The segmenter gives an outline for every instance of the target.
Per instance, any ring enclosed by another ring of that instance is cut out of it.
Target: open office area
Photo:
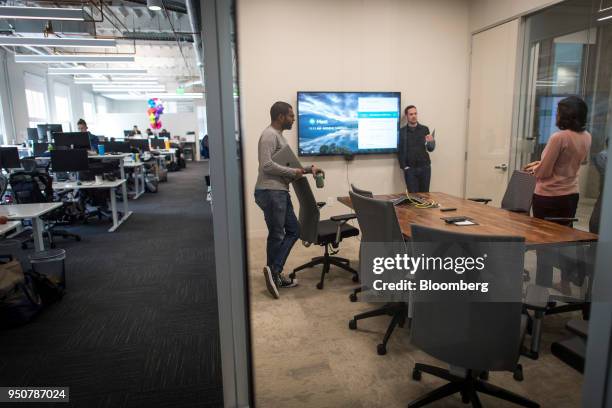
[[[49,2],[13,0],[0,3],[0,188],[0,402],[55,403],[81,407],[513,407],[612,407],[611,369],[612,297],[612,177],[608,159],[612,129],[612,3],[607,0],[306,0],[134,0]]]

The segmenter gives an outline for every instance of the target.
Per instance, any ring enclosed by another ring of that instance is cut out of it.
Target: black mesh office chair
[[[406,248],[403,235],[398,222],[393,203],[389,201],[378,200],[360,195],[351,191],[349,193],[359,224],[362,234],[362,245],[378,245],[382,243],[388,244],[387,248],[380,248],[380,250],[392,253],[397,250],[406,252]],[[391,316],[392,318],[381,343],[377,347],[378,355],[384,355],[387,351],[387,344],[396,326],[403,327],[408,317],[408,304],[404,302],[390,302],[374,310],[355,315],[349,322],[349,328],[354,331],[357,327],[357,321],[377,316]],[[364,251],[363,246],[360,250],[360,268],[361,276],[372,272],[367,270],[368,266],[364,260]]]
[[[351,182],[351,188],[353,192],[359,195],[370,198],[373,198],[373,193],[370,191],[361,189],[357,187],[353,184]],[[350,301],[352,302],[356,302],[357,300],[357,294],[363,291],[363,286],[361,286],[357,288],[353,290],[353,291],[349,296]]]
[[[534,175],[523,171],[515,170],[510,179],[501,203],[501,208],[511,211],[529,214],[532,205],[533,195],[535,190],[536,180]],[[487,204],[493,199],[487,198],[467,198],[470,200]]]
[[[411,343],[433,357],[449,364],[449,369],[416,363],[413,372],[413,379],[419,381],[423,372],[443,379],[450,382],[409,403],[408,407],[422,407],[459,392],[464,403],[471,402],[474,407],[481,407],[478,393],[486,394],[527,407],[539,407],[537,403],[485,381],[489,371],[510,371],[515,373],[515,379],[522,379],[522,372],[518,363],[526,319],[521,313],[522,275],[524,256],[524,237],[484,236],[444,231],[412,225],[413,252],[429,257],[478,257],[487,254],[483,270],[474,269],[459,275],[443,269],[433,269],[421,271],[417,274],[417,279],[425,278],[435,283],[445,283],[463,281],[467,283],[489,282],[489,290],[486,294],[479,291],[445,291],[419,290],[414,292],[413,314],[411,328]]]
[[[353,281],[358,282],[358,272],[350,267],[348,259],[334,256],[342,239],[359,235],[359,230],[346,223],[350,220],[357,217],[353,214],[349,214],[334,216],[327,220],[320,221],[320,209],[325,203],[317,203],[311,189],[307,177],[302,177],[291,183],[300,205],[299,213],[300,231],[300,238],[306,245],[315,244],[325,247],[324,256],[314,258],[309,262],[296,268],[289,276],[293,280],[298,271],[319,265],[323,265],[320,280],[316,287],[323,290],[325,276],[329,271],[331,264],[353,274]]]

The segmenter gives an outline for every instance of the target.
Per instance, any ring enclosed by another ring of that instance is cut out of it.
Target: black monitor
[[[17,147],[0,147],[0,166],[5,169],[21,168],[21,165]]]
[[[124,130],[124,137],[131,137],[133,135],[133,131],[131,130]]]
[[[48,143],[39,143],[35,142],[33,145],[33,152],[35,157],[40,157],[48,151],[49,149],[50,144]]]
[[[62,147],[78,149],[82,149],[91,150],[90,140],[88,132],[69,132],[67,133],[55,133],[54,138],[55,146],[59,148]]]
[[[62,126],[61,124],[38,124],[37,127],[38,136],[39,140],[47,140],[47,132],[50,132],[52,136],[54,133],[58,133],[63,131]]]
[[[104,142],[105,152],[114,153],[131,153],[131,146],[129,142]]]
[[[151,141],[151,147],[155,149],[164,149],[165,147],[165,141],[164,139],[156,138],[152,138]]]
[[[39,136],[38,129],[36,128],[27,128],[27,136],[28,140],[32,141],[36,141],[39,140]]]
[[[169,140],[170,136],[170,133],[168,132],[160,132],[159,135],[160,138],[168,138]]]
[[[51,167],[54,172],[70,172],[87,171],[89,168],[89,163],[87,150],[83,149],[70,149],[68,150],[55,150],[51,151]]]
[[[145,139],[130,139],[128,143],[130,144],[132,148],[136,149],[142,152],[151,150],[150,149],[149,144],[149,140]]]

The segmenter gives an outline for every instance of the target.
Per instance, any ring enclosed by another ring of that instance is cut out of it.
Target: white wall
[[[469,0],[469,22],[470,32],[475,32],[496,24],[503,22],[512,18],[524,15],[545,7],[561,2],[563,0]]]
[[[432,190],[461,195],[463,187],[469,38],[467,1],[453,0],[414,0],[326,1],[240,0],[238,4],[238,42],[241,103],[248,230],[251,236],[264,236],[266,231],[262,213],[251,198],[257,175],[257,144],[260,133],[269,123],[269,107],[279,99],[295,105],[297,91],[333,90],[342,91],[402,91],[402,105],[415,104],[419,108],[421,122],[435,129],[438,146],[432,157]],[[324,217],[348,211],[334,199],[348,193],[348,181],[377,193],[403,192],[405,185],[394,154],[356,158],[347,168],[343,158],[316,158],[303,160],[303,165],[312,162],[326,170],[326,188],[314,191],[318,200],[331,202],[322,212]],[[295,127],[284,134],[292,146],[296,147]]]
[[[102,115],[98,115],[96,130],[96,134],[108,137],[118,137],[123,138],[124,134],[124,130],[132,129],[133,125],[138,125],[138,128],[144,133],[150,124],[146,112],[146,102],[142,101],[142,106],[141,113],[109,113]],[[185,136],[186,132],[191,131],[195,131],[197,136],[199,130],[195,111],[192,113],[165,113],[161,116],[162,126],[170,132],[172,136]]]

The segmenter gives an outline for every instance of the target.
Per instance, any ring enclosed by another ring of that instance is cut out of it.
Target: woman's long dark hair
[[[570,130],[578,132],[585,131],[586,127],[588,107],[584,100],[576,96],[571,96],[561,100],[558,104],[557,117],[556,124],[559,129],[564,130]]]

